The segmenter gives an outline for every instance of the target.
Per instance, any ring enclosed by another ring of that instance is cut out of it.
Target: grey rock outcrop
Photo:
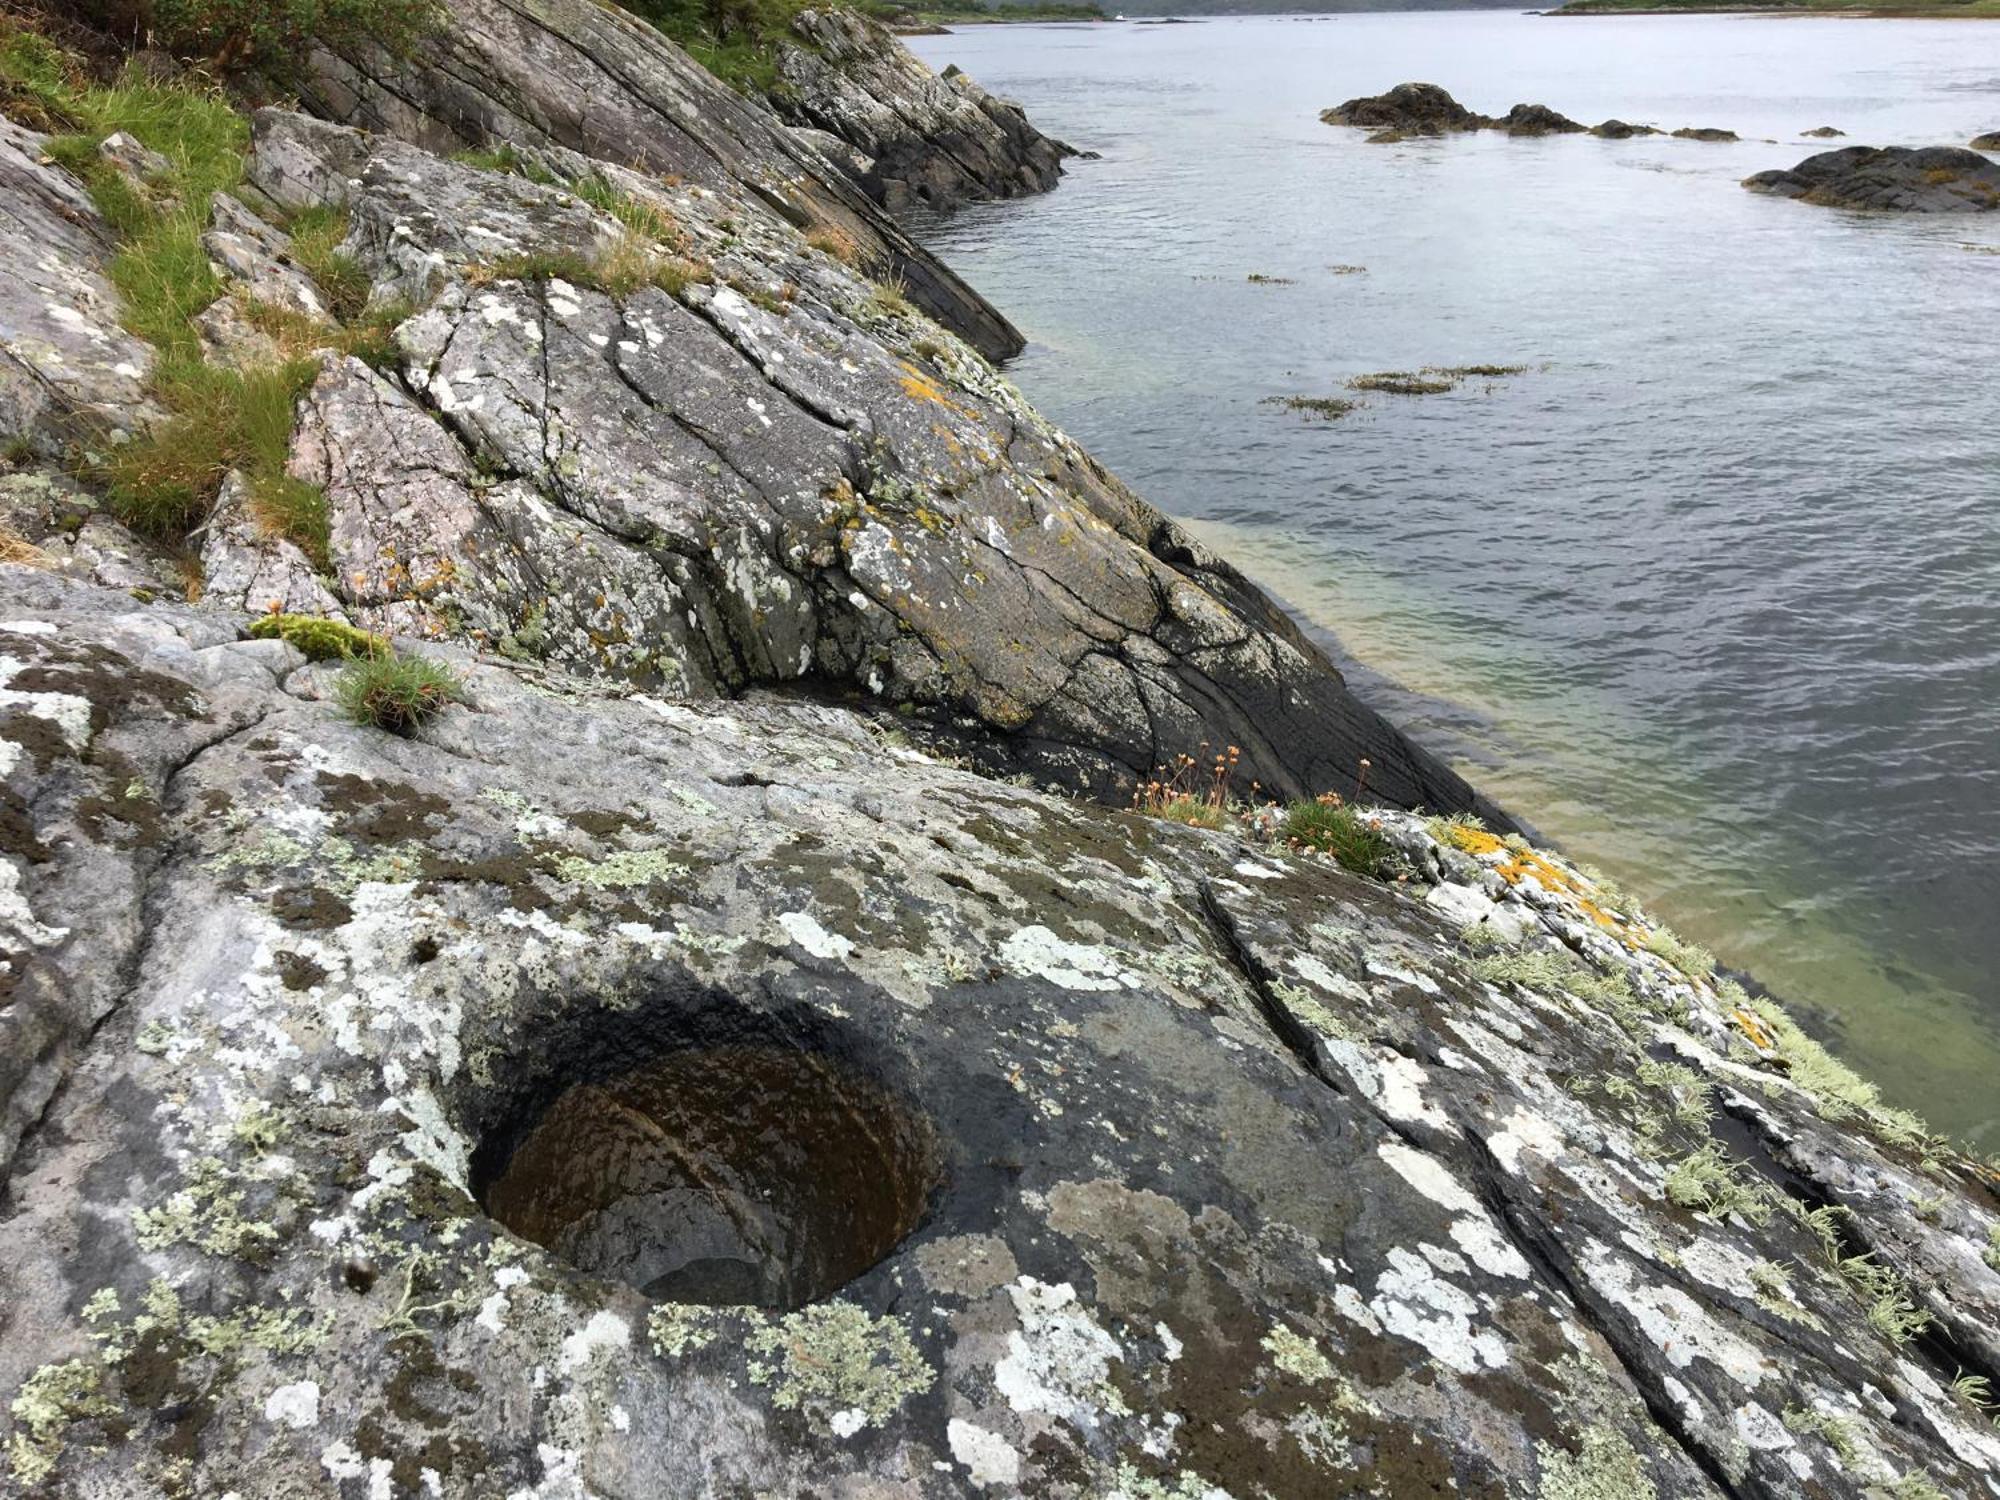
[[[1072,149],[1035,129],[1018,105],[993,97],[960,71],[934,74],[882,26],[848,9],[801,11],[792,27],[806,45],[784,48],[780,60],[782,85],[773,95],[773,105],[787,120],[832,134],[868,160],[857,180],[870,195],[893,212],[915,205],[944,210],[970,200],[1013,197],[1053,189]]]
[[[1976,152],[1960,148],[1852,147],[1811,156],[1790,169],[1760,172],[1742,184],[1752,190],[1837,208],[1922,213],[1992,212],[2000,209],[2000,166]]]
[[[152,349],[119,326],[116,296],[103,269],[113,245],[85,190],[69,175],[41,164],[45,138],[0,117],[0,431],[51,456],[75,440],[108,440],[138,428],[157,416],[145,392],[153,360]]]
[[[1203,742],[1241,746],[1245,774],[1278,791],[1352,790],[1360,759],[1373,761],[1368,784],[1400,805],[1470,806],[1473,792],[1352,699],[1329,664],[1270,603],[1046,424],[976,354],[779,221],[757,219],[739,199],[547,151],[538,170],[628,195],[682,235],[681,258],[652,250],[663,265],[709,266],[673,293],[649,282],[615,292],[546,275],[494,276],[495,258],[629,253],[626,227],[569,190],[446,160],[407,144],[268,110],[258,117],[250,182],[280,204],[344,203],[353,226],[346,247],[386,296],[426,307],[401,328],[399,378],[331,360],[304,406],[292,469],[330,496],[334,590],[356,623],[397,632],[522,642],[563,667],[712,695],[768,683],[839,687],[913,710],[939,734],[975,727],[969,754],[1106,795]]]
[[[331,674],[277,642],[241,642],[233,619],[0,567],[9,1003],[0,1012],[6,1213],[0,1217],[0,1431],[13,1484],[67,1500],[209,1495],[537,1496],[1312,1496],[1358,1492],[1650,1497],[1985,1493],[2000,1475],[2000,1438],[1946,1387],[1956,1368],[1995,1369],[2000,1273],[1987,1263],[1997,1204],[1974,1167],[1877,1112],[1811,1093],[1790,1033],[1656,955],[1651,926],[1551,855],[1385,813],[1402,880],[1351,876],[1321,856],[1042,796],[932,762],[829,706],[670,701],[457,654],[470,700],[406,740],[344,722],[326,702]],[[1891,1344],[1879,1299],[1937,1319],[1932,1340]]]
[[[314,57],[315,82],[303,101],[313,113],[443,152],[496,147],[560,147],[741,199],[745,213],[796,225],[823,224],[847,237],[871,272],[900,280],[912,301],[991,358],[1009,357],[1023,346],[1020,334],[1000,313],[900,229],[844,172],[794,135],[766,109],[733,93],[644,21],[597,0],[452,0],[440,30],[405,58],[374,51]]]
[[[1513,135],[1534,136],[1552,134],[1584,133],[1588,128],[1544,105],[1523,103],[1515,105],[1506,116],[1500,117],[1492,126]]]

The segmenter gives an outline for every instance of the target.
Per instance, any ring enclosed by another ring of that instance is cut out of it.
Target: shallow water
[[[1621,877],[1682,931],[1828,1019],[1844,1052],[1897,1100],[1987,1151],[2000,1146],[2000,252],[2000,215],[1910,219],[1843,214],[1743,192],[1739,179],[1825,148],[1798,132],[1833,124],[1861,144],[1954,144],[2000,126],[2000,23],[1722,17],[1556,20],[1511,14],[1432,13],[1220,20],[1185,26],[990,27],[910,41],[936,68],[955,62],[1052,132],[1101,154],[1046,197],[977,207],[917,230],[1030,335],[1010,373],[1041,408],[1333,637],[1364,694],[1567,849]],[[1432,80],[1486,114],[1541,101],[1575,118],[1731,128],[1743,143],[1478,136],[1379,147],[1316,120],[1320,108],[1406,80]],[[1364,372],[1475,363],[1530,367],[1433,396],[1354,395],[1343,381]],[[1264,398],[1343,395],[1366,404],[1338,421],[1309,420]]]

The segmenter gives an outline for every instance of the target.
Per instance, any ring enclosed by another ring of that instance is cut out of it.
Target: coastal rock
[[[1444,132],[1487,128],[1493,121],[1461,106],[1446,90],[1432,83],[1402,83],[1383,95],[1351,99],[1320,114],[1321,123],[1400,132],[1404,134],[1440,134]]]
[[[1918,213],[1990,212],[2000,208],[2000,166],[1975,152],[1960,148],[1852,147],[1811,156],[1790,169],[1761,172],[1745,180],[1745,188],[1831,207]]]
[[[1969,143],[1972,149],[1990,152],[2000,152],[2000,131],[1995,131],[1976,137]]]
[[[742,199],[744,212],[771,222],[824,225],[853,244],[858,262],[878,275],[899,279],[911,301],[991,358],[1011,357],[1024,344],[1020,334],[1000,313],[900,229],[850,177],[793,136],[768,110],[725,87],[652,27],[617,7],[592,0],[451,0],[438,31],[405,57],[374,50],[313,56],[314,79],[302,102],[311,113],[442,151],[559,147]]]
[[[990,96],[962,72],[935,75],[882,26],[848,9],[800,11],[792,26],[805,45],[784,47],[780,58],[781,86],[773,95],[774,107],[789,121],[833,134],[870,161],[858,180],[871,196],[893,212],[916,205],[943,210],[971,200],[1012,197],[1054,188],[1071,148],[1036,131],[1019,106]]]
[[[1671,132],[1672,138],[1715,143],[1736,142],[1739,138],[1733,131],[1712,127],[1684,127]]]
[[[1805,138],[1842,138],[1847,133],[1829,125],[1806,130],[1801,133]]]
[[[1515,135],[1532,136],[1567,133],[1583,133],[1587,127],[1566,117],[1544,105],[1523,103],[1515,105],[1507,115],[1494,122],[1494,127]]]
[[[1609,139],[1623,139],[1653,135],[1661,133],[1655,127],[1644,125],[1636,125],[1614,118],[1605,121],[1589,130],[1592,135]]]
[[[15,1485],[70,1500],[189,1494],[575,1497],[1484,1494],[1603,1497],[1976,1495],[2000,1481],[2000,1438],[1947,1388],[1958,1369],[1994,1369],[1996,1203],[1975,1166],[1893,1118],[1812,1092],[1797,1035],[1666,948],[1657,928],[1557,858],[1470,828],[1377,814],[1402,880],[1351,875],[1322,855],[1038,795],[926,759],[837,707],[667,700],[445,650],[469,700],[405,739],[347,722],[327,702],[333,675],[278,641],[241,641],[235,619],[0,566],[11,988],[0,1021],[7,1215],[0,1222],[0,1436]],[[1938,1319],[1915,1341],[1883,1301]]]
[[[784,222],[757,218],[743,201],[548,149],[530,179],[440,158],[409,144],[271,110],[258,115],[249,181],[277,203],[343,205],[353,227],[344,248],[387,297],[426,307],[399,330],[400,369],[389,379],[352,360],[328,362],[303,411],[292,471],[329,495],[333,590],[358,625],[403,633],[521,642],[565,668],[709,695],[770,683],[839,688],[913,714],[912,730],[965,739],[982,762],[1122,799],[1134,779],[1204,744],[1240,746],[1243,774],[1279,791],[1351,790],[1367,757],[1370,787],[1400,806],[1471,807],[1472,790],[1354,700],[1326,658],[1276,608],[1043,421],[975,353]],[[579,194],[623,194],[673,245],[636,247],[625,224]],[[661,267],[607,286],[588,267],[620,254]]]

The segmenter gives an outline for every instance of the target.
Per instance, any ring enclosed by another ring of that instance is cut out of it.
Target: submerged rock
[[[95,1500],[193,1494],[1130,1496],[1481,1493],[1679,1497],[1973,1493],[2000,1478],[2000,1439],[1948,1382],[2000,1363],[1999,1217],[1976,1167],[1839,1086],[1810,1044],[1572,866],[1469,827],[1376,813],[1384,880],[1301,849],[1109,811],[992,782],[919,756],[842,710],[803,704],[671,701],[450,651],[469,700],[407,739],[346,723],[326,701],[334,674],[277,640],[241,641],[233,618],[0,566],[7,794],[17,814],[0,1057],[8,1213],[0,1223],[0,1431],[15,1484]]]
[[[963,73],[934,74],[880,25],[848,9],[801,11],[792,24],[805,45],[785,48],[781,61],[782,85],[773,95],[774,105],[786,119],[833,134],[869,160],[858,179],[871,196],[894,212],[917,204],[943,210],[969,200],[1011,197],[1050,190],[1061,177],[1063,159],[1076,153],[1035,129],[1018,105],[992,97]]]
[[[1990,212],[2000,208],[2000,167],[1976,152],[1960,148],[1850,147],[1809,157],[1791,169],[1761,172],[1745,180],[1745,188],[1832,207],[1922,213]]]

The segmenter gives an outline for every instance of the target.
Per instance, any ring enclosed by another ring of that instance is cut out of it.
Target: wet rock
[[[43,137],[0,118],[0,318],[0,431],[52,456],[76,439],[101,440],[137,430],[158,416],[145,394],[153,351],[119,326],[116,297],[102,268],[111,251],[111,236],[82,185],[44,157]]]
[[[1974,138],[1969,144],[1972,149],[1990,152],[2000,152],[2000,131],[1985,134]]]
[[[1402,83],[1383,95],[1355,98],[1321,112],[1321,123],[1394,131],[1407,135],[1482,129],[1492,124],[1491,119],[1464,108],[1446,90],[1432,83]]]
[[[1739,137],[1733,131],[1711,127],[1684,127],[1671,132],[1673,138],[1715,143],[1738,141]]]
[[[1823,126],[1803,131],[1802,136],[1809,138],[1837,138],[1844,137],[1846,132],[1830,126]]]
[[[433,647],[465,671],[469,700],[406,740],[348,724],[326,701],[331,675],[277,642],[240,642],[230,618],[0,567],[10,979],[0,1030],[8,1215],[0,1221],[0,1434],[13,1483],[63,1497],[349,1492],[401,1495],[1062,1495],[1456,1493],[1681,1497],[1978,1493],[2000,1477],[2000,1439],[1947,1382],[1994,1366],[2000,1214],[1978,1167],[1880,1110],[1813,1093],[1791,1036],[1713,977],[1676,968],[1645,916],[1554,856],[1466,828],[1378,814],[1409,875],[1384,884],[1273,843],[1142,819],[985,780],[900,747],[838,707],[742,701],[678,702]],[[1876,1288],[1939,1321],[1920,1339],[1880,1305]]]
[[[1745,188],[1838,208],[1924,213],[1990,212],[2000,208],[2000,167],[1976,152],[1960,148],[1852,147],[1811,156],[1790,169],[1761,172],[1745,180]]]
[[[1015,196],[1052,190],[1072,149],[1036,131],[1018,105],[992,97],[959,70],[937,76],[879,24],[851,10],[826,9],[800,11],[792,26],[805,45],[784,48],[779,61],[783,84],[773,95],[774,108],[788,121],[832,134],[869,161],[857,178],[873,198],[894,212],[916,205],[945,210],[967,201]]]
[[[1645,125],[1637,125],[1613,118],[1591,128],[1590,133],[1599,137],[1611,139],[1622,139],[1659,134],[1656,128]]]
[[[1508,114],[1496,121],[1494,127],[1514,135],[1535,136],[1557,133],[1583,133],[1587,127],[1566,117],[1543,104],[1515,104]]]
[[[615,6],[584,0],[452,0],[440,29],[405,58],[364,49],[348,55],[316,54],[304,103],[310,112],[444,152],[468,149],[560,147],[736,198],[740,215],[773,225],[823,224],[854,242],[861,265],[903,284],[911,301],[993,359],[1011,356],[1022,347],[1022,336],[997,310],[904,233],[844,171],[828,172],[826,157],[796,141],[770,111],[725,87],[651,26]]]

